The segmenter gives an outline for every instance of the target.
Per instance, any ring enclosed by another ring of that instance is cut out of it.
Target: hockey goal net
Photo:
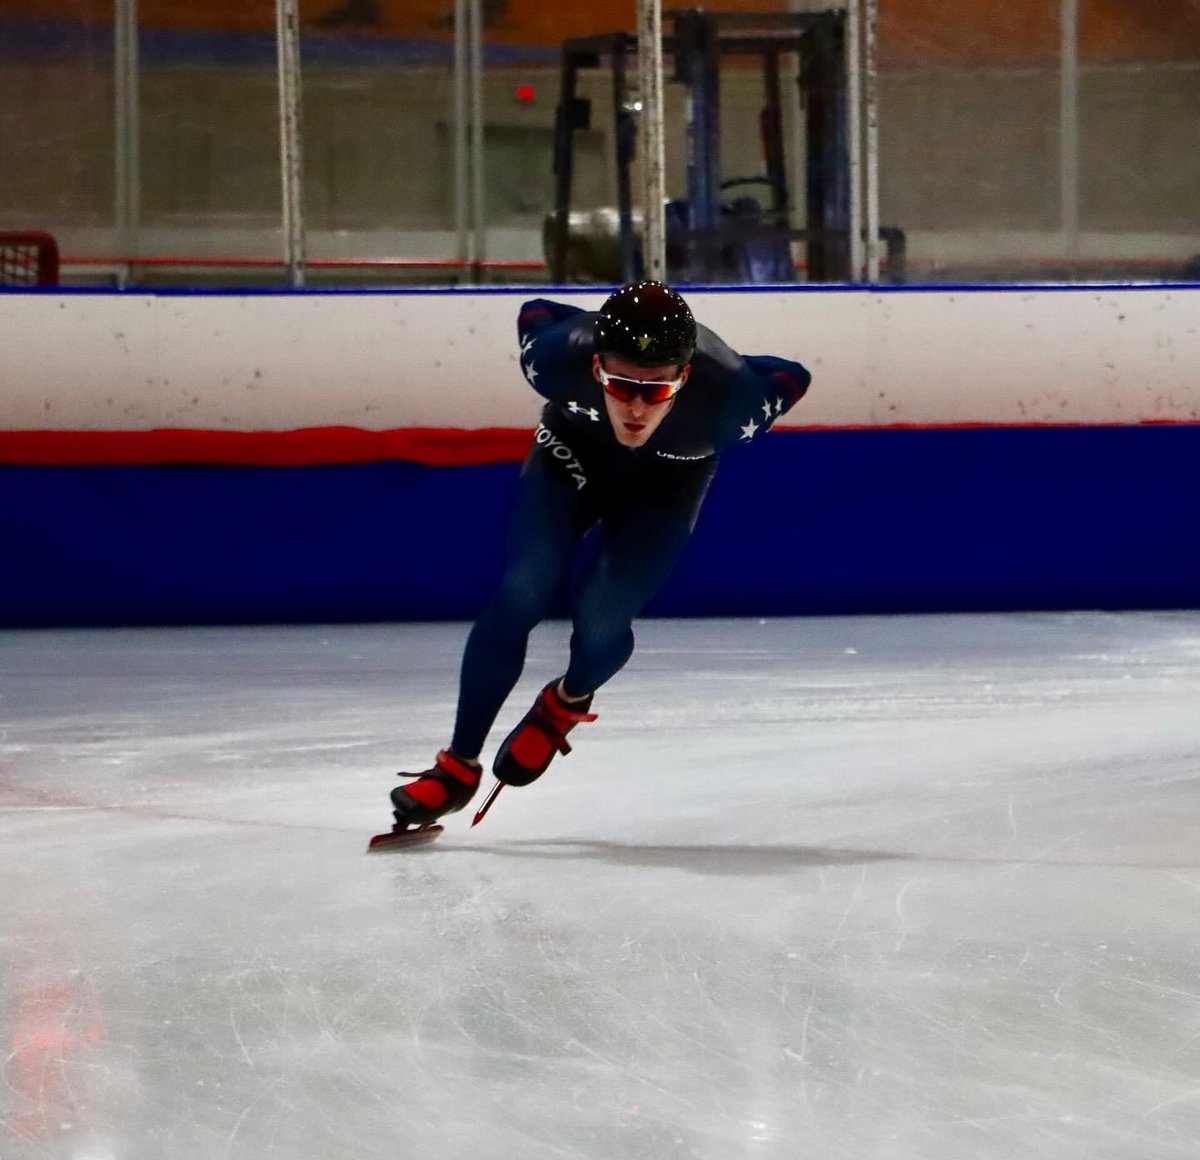
[[[50,234],[42,231],[0,231],[0,286],[46,286],[59,284],[59,253],[56,241]]]

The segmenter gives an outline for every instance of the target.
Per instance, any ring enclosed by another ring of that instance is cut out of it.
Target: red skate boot
[[[588,712],[592,701],[591,693],[583,701],[565,702],[558,693],[559,680],[555,679],[543,688],[531,709],[505,739],[498,751],[493,764],[493,772],[501,783],[516,786],[526,786],[545,773],[556,752],[567,754],[572,750],[565,735],[578,724],[595,721],[598,715]]]
[[[481,767],[463,760],[448,750],[438,752],[434,767],[419,774],[400,774],[416,780],[392,790],[391,796],[396,822],[391,833],[377,835],[371,839],[369,849],[376,850],[434,837],[444,829],[437,821],[442,815],[460,810],[470,801],[480,783]]]

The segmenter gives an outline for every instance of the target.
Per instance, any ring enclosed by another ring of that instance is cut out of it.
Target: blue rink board
[[[671,616],[848,614],[1093,608],[1200,607],[1200,426],[805,431],[777,433],[727,454],[684,560],[646,614]],[[16,626],[354,621],[473,618],[497,581],[517,464],[445,468],[388,462],[332,467],[0,467],[0,527],[6,562],[0,572],[0,625]]]

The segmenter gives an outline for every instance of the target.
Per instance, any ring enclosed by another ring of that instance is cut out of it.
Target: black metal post
[[[624,282],[633,281],[638,275],[637,249],[632,212],[632,187],[631,170],[636,148],[637,130],[636,118],[628,106],[627,55],[631,47],[629,37],[620,36],[612,60],[613,103],[615,116],[614,129],[616,160],[620,263]],[[637,48],[634,40],[632,47]]]
[[[555,117],[553,169],[555,180],[555,204],[554,235],[551,248],[550,274],[553,281],[560,283],[566,281],[568,248],[569,216],[573,170],[573,136],[577,119],[576,96],[577,63],[573,53],[563,52],[560,88],[560,98]]]

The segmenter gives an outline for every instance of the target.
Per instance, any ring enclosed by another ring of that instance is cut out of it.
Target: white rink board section
[[[514,324],[520,303],[538,291],[492,293],[302,294],[228,295],[48,294],[0,295],[0,430],[143,430],[163,427],[253,431],[342,425],[377,430],[414,427],[533,427],[540,399],[523,383]],[[688,291],[695,314],[742,352],[796,357],[814,372],[814,388],[789,419],[793,425],[838,427],[904,424],[1053,424],[1185,422],[1200,421],[1200,286],[1169,288],[1075,288],[978,291]],[[543,293],[595,310],[604,292],[559,294]]]
[[[0,1153],[7,1160],[1007,1160],[1193,1160],[1200,1152],[1200,614],[1078,615],[643,623],[634,660],[596,700],[601,717],[536,787],[506,791],[477,830],[460,814],[433,847],[368,857],[365,839],[384,822],[393,769],[426,761],[446,738],[465,626],[11,633],[0,638],[0,949],[6,1067],[0,1091]],[[560,662],[566,627],[539,629],[510,718]]]

